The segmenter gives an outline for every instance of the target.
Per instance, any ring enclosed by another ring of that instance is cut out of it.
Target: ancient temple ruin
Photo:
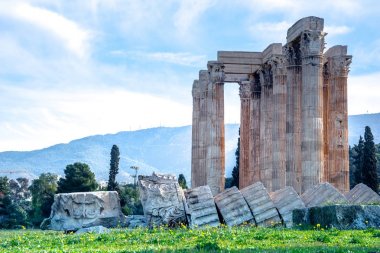
[[[261,180],[270,193],[291,185],[298,193],[302,193],[311,187],[323,182],[329,182],[342,192],[348,192],[349,188],[347,93],[347,75],[352,56],[347,55],[347,46],[336,45],[324,52],[325,44],[324,19],[316,17],[307,17],[300,20],[287,30],[287,44],[275,43],[270,45],[262,52],[218,51],[217,61],[208,61],[207,70],[200,70],[198,80],[194,81],[192,92],[193,99],[192,146],[192,187],[209,185],[214,195],[224,190],[225,164],[224,99],[224,84],[229,82],[238,83],[240,87],[241,109],[240,136],[240,168],[239,183],[241,189]]]

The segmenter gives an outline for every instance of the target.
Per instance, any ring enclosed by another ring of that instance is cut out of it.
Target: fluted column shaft
[[[286,185],[291,186],[299,193],[301,193],[301,181],[302,177],[301,164],[301,107],[302,83],[300,47],[299,43],[289,43],[286,47],[287,74],[286,87],[286,165]]]
[[[302,121],[301,140],[302,162],[302,186],[301,191],[303,192],[315,185],[321,182],[323,169],[324,169],[323,162],[324,157],[323,152],[323,90],[322,67],[322,54],[324,46],[324,33],[320,31],[306,31],[301,34],[302,68]]]
[[[273,164],[272,191],[275,191],[284,188],[286,184],[286,137],[285,133],[286,123],[286,70],[284,64],[284,56],[276,56],[271,60],[271,64],[273,71],[273,99],[272,142],[272,150]]]
[[[253,166],[251,163],[252,159],[250,153],[250,145],[251,139],[250,135],[251,111],[251,103],[252,97],[251,86],[251,82],[244,81],[240,83],[239,92],[241,102],[240,119],[240,138],[239,171],[239,188],[241,189],[252,184],[253,180]]]
[[[216,62],[209,62],[208,64],[209,84],[208,82],[207,101],[207,138],[209,141],[207,148],[206,164],[207,178],[207,185],[209,185],[214,195],[224,190],[225,178],[225,140],[224,117],[224,75],[223,70],[224,66],[220,63]]]
[[[347,99],[347,78],[349,65],[351,62],[351,57],[346,55],[327,58],[328,84],[328,91],[329,95],[328,100],[329,112],[329,116],[327,134],[329,140],[328,151],[328,171],[327,178],[329,182],[342,192],[349,192],[349,161],[348,138],[348,122]]]

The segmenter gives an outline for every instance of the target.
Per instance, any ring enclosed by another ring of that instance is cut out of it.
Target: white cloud
[[[379,97],[380,91],[380,72],[371,74],[366,75],[350,76],[348,78],[348,113],[351,115],[369,113],[379,113],[380,103]]]
[[[255,38],[261,38],[259,39],[264,41],[263,42],[267,44],[277,42],[275,43],[281,42],[285,42],[287,30],[291,25],[291,23],[284,21],[281,22],[269,22],[255,23],[251,26],[249,28],[250,34]]]
[[[154,52],[132,51],[127,51],[118,50],[110,53],[117,56],[128,57],[135,59],[140,59],[151,61],[156,61],[170,63],[179,65],[201,67],[207,63],[207,59],[205,55],[196,55],[186,52],[180,52],[176,53],[172,52]]]
[[[191,29],[196,23],[202,14],[217,2],[213,0],[183,0],[179,2],[182,4],[174,15],[174,24],[179,34],[186,38],[191,37],[192,29]]]
[[[342,26],[326,25],[324,29],[324,31],[328,33],[329,36],[341,35],[346,34],[351,32],[353,30],[350,27],[346,26]]]
[[[0,101],[0,150],[27,150],[45,147],[61,142],[67,142],[73,139],[95,134],[101,134],[159,126],[179,126],[191,124],[191,106],[155,96],[131,92],[121,89],[80,89],[68,91],[56,90],[44,90],[36,89],[32,90],[20,88],[0,87],[0,91],[8,99]]]
[[[42,8],[33,6],[27,3],[17,2],[16,1],[11,3],[0,3],[0,15],[7,16],[22,20],[29,23],[46,30],[60,39],[66,48],[78,56],[82,58],[88,54],[89,46],[89,40],[91,36],[91,32],[83,28],[73,21],[55,12]]]

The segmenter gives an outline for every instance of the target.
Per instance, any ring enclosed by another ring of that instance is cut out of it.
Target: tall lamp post
[[[134,179],[134,185],[136,188],[137,182],[136,183],[137,180],[137,176],[139,168],[138,166],[131,166],[130,168],[133,170],[135,170],[135,175],[132,175],[132,176]]]

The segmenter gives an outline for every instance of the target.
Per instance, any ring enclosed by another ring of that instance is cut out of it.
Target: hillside
[[[7,175],[11,177],[24,176],[33,177],[47,171],[62,175],[66,165],[79,161],[87,163],[95,173],[98,180],[106,180],[108,175],[110,152],[113,143],[119,146],[121,154],[119,181],[130,181],[129,173],[132,173],[130,166],[135,165],[140,167],[139,174],[150,174],[154,171],[178,174],[183,173],[188,181],[190,180],[191,152],[191,126],[169,128],[164,127],[133,131],[129,131],[112,134],[91,136],[72,141],[66,144],[59,144],[44,149],[26,152],[0,152],[0,176]],[[364,126],[369,125],[374,133],[376,143],[380,143],[380,113],[376,114],[357,115],[349,117],[349,139],[350,145],[357,143],[359,136],[364,134]],[[234,153],[236,148],[238,135],[238,124],[227,124],[226,129],[226,175],[230,177],[235,161]],[[9,174],[1,173],[3,171],[15,171],[16,173]]]

